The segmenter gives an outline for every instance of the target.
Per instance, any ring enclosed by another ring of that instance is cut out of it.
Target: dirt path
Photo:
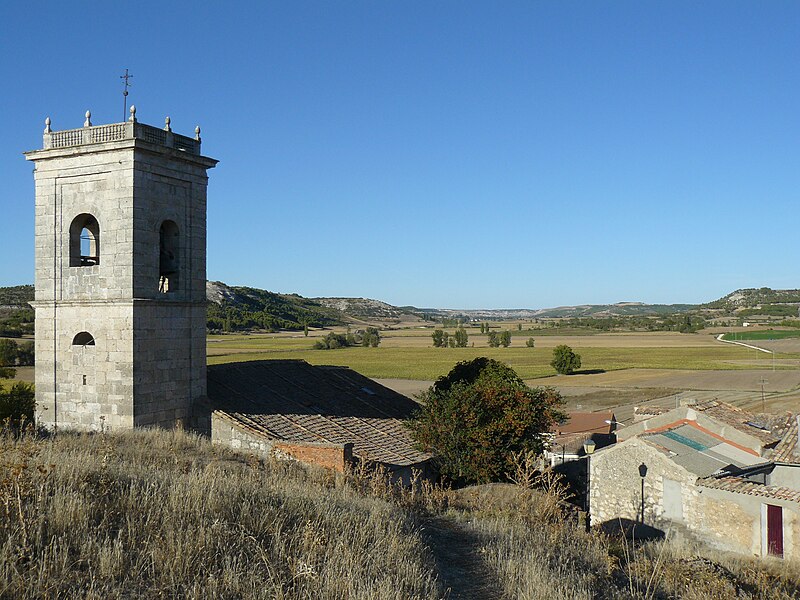
[[[454,519],[439,515],[431,515],[423,519],[423,538],[433,554],[440,580],[446,592],[445,598],[449,600],[496,600],[502,596],[499,587],[483,560],[480,552],[481,546],[480,536]]]

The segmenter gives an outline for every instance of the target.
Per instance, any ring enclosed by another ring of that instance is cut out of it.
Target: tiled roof
[[[634,416],[654,416],[658,415],[663,414],[670,411],[671,409],[663,407],[652,405],[644,405],[640,406],[634,406]]]
[[[800,464],[800,457],[797,446],[798,442],[798,417],[790,414],[786,419],[786,425],[782,433],[782,439],[775,447],[770,457],[775,463],[776,462]]]
[[[756,496],[792,501],[800,503],[800,490],[795,490],[785,487],[765,485],[757,483],[737,477],[727,476],[718,478],[702,478],[697,480],[697,484],[704,487]]]
[[[695,410],[756,438],[761,441],[763,445],[768,446],[779,441],[780,437],[773,433],[767,418],[763,415],[756,415],[742,409],[717,400],[705,400],[689,406]]]
[[[345,367],[327,367],[313,366],[301,360],[274,360],[208,366],[208,393],[213,409],[221,411],[244,426],[270,439],[300,442],[354,443],[353,453],[360,458],[393,466],[408,466],[427,461],[431,456],[416,450],[403,422],[417,407],[415,402]]]
[[[613,430],[614,414],[611,412],[587,412],[569,411],[567,420],[561,424],[554,425],[552,429],[557,434],[596,433],[610,434]]]

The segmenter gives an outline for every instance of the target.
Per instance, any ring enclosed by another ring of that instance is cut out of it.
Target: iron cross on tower
[[[134,76],[128,73],[128,69],[126,67],[124,75],[119,77],[124,80],[124,87],[123,92],[124,102],[123,121],[127,120],[127,103],[128,89],[131,85],[128,80]]]

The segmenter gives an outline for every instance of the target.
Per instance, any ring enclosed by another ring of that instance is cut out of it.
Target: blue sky
[[[221,161],[209,174],[208,278],[308,296],[360,296],[425,307],[504,308],[629,301],[660,303],[709,301],[741,287],[797,288],[800,170],[800,2],[407,2],[159,3],[137,2],[3,2],[0,107],[0,236],[7,250],[0,262],[0,286],[33,281],[33,177],[22,151],[40,148],[44,117],[51,116],[54,130],[80,127],[89,108],[95,124],[122,121],[121,74],[127,67],[133,75],[130,97],[140,121],[160,126],[169,114],[175,132],[189,134],[201,124],[204,153]]]

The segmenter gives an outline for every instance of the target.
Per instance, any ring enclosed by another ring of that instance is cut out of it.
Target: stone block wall
[[[35,377],[38,424],[48,428],[63,427],[98,430],[103,427],[112,428],[128,428],[133,426],[133,366],[132,307],[130,303],[96,303],[89,312],[82,304],[68,303],[36,303],[36,362]],[[75,334],[87,331],[94,339],[94,345],[74,345]]]
[[[645,443],[635,438],[597,452],[590,458],[590,524],[595,525],[621,518],[640,522],[642,502],[642,478],[639,471],[640,464],[648,468],[644,481],[644,523],[657,528],[665,524],[663,500],[664,478],[680,483],[684,512],[696,494],[694,483],[696,477]]]

